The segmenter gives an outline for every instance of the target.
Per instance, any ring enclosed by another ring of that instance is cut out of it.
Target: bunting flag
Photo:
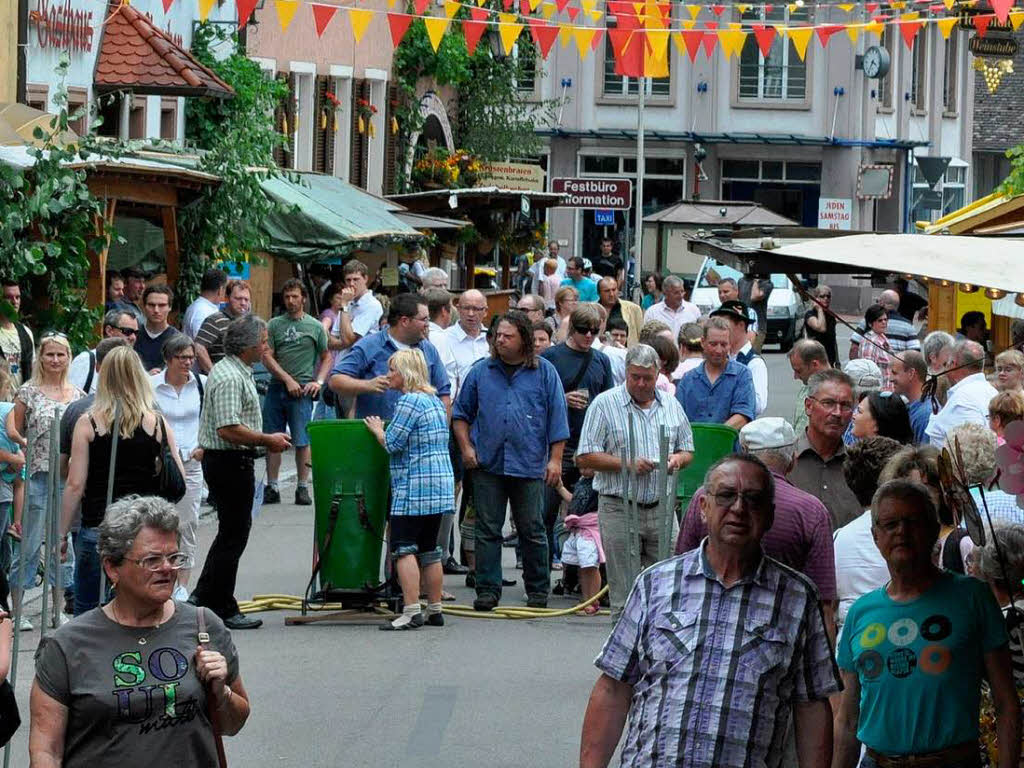
[[[428,16],[423,19],[428,35],[429,40],[435,53],[436,53],[444,35],[447,30],[450,23],[450,19],[443,17],[438,17]]]
[[[238,16],[239,25],[241,26],[247,23],[260,0],[236,0],[236,8]]]
[[[474,53],[477,45],[487,27],[488,12],[482,8],[470,8],[471,20],[462,20],[462,29],[468,54],[472,56]]]
[[[174,0],[163,0],[163,8],[165,15],[169,10],[171,5],[173,4]]]
[[[947,17],[949,18],[938,19],[936,23],[944,40],[948,39],[951,31],[958,21],[957,17]]]
[[[199,0],[198,10],[199,16],[199,20],[204,23],[208,18],[215,0]]]
[[[575,6],[570,6],[567,11],[569,17],[571,21],[575,22],[575,21],[578,16],[580,12],[579,8]]]
[[[685,30],[672,37],[677,41],[677,46],[681,44],[692,62],[695,62],[697,54],[700,48],[703,36],[703,32],[699,30]]]
[[[403,39],[409,28],[413,17],[407,14],[393,13],[389,12],[387,16],[393,47],[397,47]]]
[[[444,12],[447,19],[452,19],[459,9],[461,7],[459,3],[452,0],[444,0]]]
[[[985,38],[989,26],[994,19],[994,14],[981,14],[973,17],[973,22],[978,34],[978,38]]]
[[[814,32],[814,27],[791,27],[786,29],[786,33],[789,39],[793,44],[801,61],[805,60],[807,50],[809,42]]]
[[[697,5],[685,5],[686,8],[689,14],[691,19],[696,20],[701,10],[701,6]]]
[[[845,29],[846,33],[852,44],[856,44],[861,29],[861,25],[848,25]]]
[[[571,28],[573,37],[576,43],[577,48],[581,61],[585,60],[592,49],[592,43],[596,31],[594,28],[580,27]]]
[[[952,10],[953,7],[956,1],[957,0],[943,0],[943,3],[947,11],[948,10]]]
[[[905,44],[908,49],[912,48],[915,37],[923,25],[922,21],[913,21],[911,22],[901,22],[897,24],[900,34],[903,39]]]
[[[429,4],[430,0],[414,0],[414,7],[418,16],[423,16],[425,13]]]
[[[293,20],[299,7],[299,0],[275,0],[275,6],[280,28],[282,32],[286,32]]]
[[[1009,13],[1014,4],[1014,0],[990,0],[990,4],[1000,24],[1004,25],[1008,22]]]
[[[764,58],[768,59],[773,42],[777,32],[774,28],[761,24],[753,24],[752,30],[759,49]]]
[[[1009,15],[1010,22],[1014,31],[1018,30],[1024,20],[1024,11],[1012,11]]]
[[[539,50],[543,59],[547,59],[550,51],[558,35],[559,29],[557,26],[543,22],[532,18],[528,20],[531,35]]]
[[[555,0],[555,5],[559,13],[564,12],[567,6],[568,6],[569,0]]]
[[[727,62],[734,55],[739,56],[745,41],[747,33],[741,30],[730,29],[728,30],[720,30],[717,34],[720,45]]]
[[[814,27],[815,32],[823,48],[827,46],[829,39],[836,33],[844,29],[843,25],[824,25],[820,26]]]
[[[310,4],[314,18],[315,28],[318,39],[322,37],[323,33],[330,22],[334,17],[340,6],[332,5],[325,5],[314,3]]]
[[[596,0],[579,0],[580,6],[584,12],[588,14],[595,9],[596,4]]]
[[[504,53],[508,56],[512,54],[513,47],[518,39],[524,28],[524,24],[518,23],[516,14],[502,13],[498,13],[499,20],[498,29]]]
[[[542,0],[528,0],[528,4],[531,12],[535,12],[540,5]]]
[[[855,4],[849,3],[844,3],[837,6],[842,10],[847,13],[849,13],[856,7]]]
[[[348,12],[350,22],[353,32],[354,39],[357,44],[361,42],[362,38],[366,31],[375,14],[374,10],[362,8],[350,8],[346,9]]]
[[[554,15],[556,10],[555,6],[549,3],[544,3],[541,8],[542,15],[546,20],[550,20]]]
[[[880,22],[874,20],[864,25],[864,30],[875,35],[880,39],[884,30],[884,25]]]
[[[718,41],[717,35],[713,32],[706,31],[702,33],[702,39],[701,43],[706,57],[710,59],[713,55],[716,46]]]
[[[596,51],[602,41],[605,30],[601,28],[594,29],[594,33],[591,37],[591,50]]]
[[[741,16],[741,17],[749,11],[752,6],[749,4],[744,4],[738,3],[734,6]]]
[[[725,9],[725,5],[716,4],[711,5],[711,9],[715,16],[720,17],[724,13]]]
[[[879,3],[875,2],[865,3],[865,9],[867,16],[871,16],[877,11],[879,7]]]

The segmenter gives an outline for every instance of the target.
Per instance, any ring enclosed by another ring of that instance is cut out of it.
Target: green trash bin
[[[310,439],[315,512],[315,546],[320,558],[319,583],[325,593],[349,592],[363,593],[369,598],[380,583],[379,574],[389,495],[389,457],[361,420],[322,420],[310,422],[307,428]]]
[[[680,501],[683,516],[692,497],[701,485],[708,468],[725,455],[733,452],[738,433],[736,429],[721,424],[701,423],[691,423],[694,442],[694,459],[677,477],[677,497]]]

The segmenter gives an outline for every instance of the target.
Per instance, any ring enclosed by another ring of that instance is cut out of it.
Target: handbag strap
[[[222,732],[219,722],[219,716],[211,697],[207,695],[207,712],[214,738],[218,759],[219,768],[227,768],[226,754],[224,749]],[[206,650],[210,642],[210,636],[207,630],[205,606],[197,606],[197,640],[201,649]]]

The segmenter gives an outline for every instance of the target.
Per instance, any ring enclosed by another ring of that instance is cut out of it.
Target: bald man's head
[[[887,310],[893,311],[898,309],[900,302],[900,295],[894,290],[889,289],[882,292],[877,302]]]
[[[467,334],[475,337],[482,327],[483,320],[488,308],[486,298],[480,290],[470,289],[461,294],[458,301],[459,324]]]

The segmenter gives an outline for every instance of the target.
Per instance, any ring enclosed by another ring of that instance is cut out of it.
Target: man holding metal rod
[[[668,476],[688,465],[693,456],[693,439],[690,424],[680,404],[672,397],[655,388],[661,360],[653,348],[640,343],[630,349],[626,358],[626,378],[625,383],[596,396],[587,412],[577,452],[577,463],[580,468],[595,470],[594,487],[599,494],[598,511],[602,541],[605,552],[613,620],[621,614],[630,588],[640,571],[670,553],[676,532],[673,485],[668,482]]]

